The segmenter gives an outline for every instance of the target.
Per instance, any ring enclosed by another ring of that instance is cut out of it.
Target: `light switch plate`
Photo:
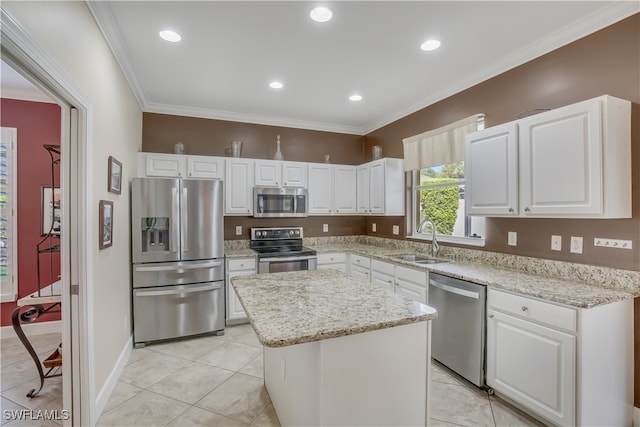
[[[323,224],[323,232],[328,232],[328,224]]]
[[[583,237],[571,236],[571,241],[570,252],[573,253],[581,254],[583,251]]]
[[[517,232],[508,232],[508,245],[511,246],[517,246]]]
[[[551,238],[551,249],[555,251],[561,251],[562,249],[562,236],[560,235],[552,235]]]
[[[242,226],[236,226],[236,228],[235,232],[237,236],[243,235],[242,234]]]
[[[399,235],[399,226],[397,225],[393,225],[393,234],[395,235]]]

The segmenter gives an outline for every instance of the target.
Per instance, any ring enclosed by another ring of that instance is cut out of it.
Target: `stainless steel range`
[[[278,227],[276,228],[251,228],[251,235],[250,248],[258,253],[258,273],[271,273],[306,270],[315,270],[317,265],[317,258],[316,251],[303,246],[303,227]]]

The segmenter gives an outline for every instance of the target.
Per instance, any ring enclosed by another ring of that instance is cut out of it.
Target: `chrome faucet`
[[[432,229],[432,240],[431,253],[432,257],[436,258],[439,252],[440,248],[436,238],[437,230],[435,222],[432,219],[426,218],[418,225],[417,229],[417,233],[423,233],[423,229],[426,224],[430,224]]]

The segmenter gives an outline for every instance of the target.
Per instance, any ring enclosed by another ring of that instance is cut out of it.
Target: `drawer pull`
[[[522,306],[521,309],[523,312],[527,311],[528,309],[528,307],[526,306]]]
[[[495,315],[491,314],[487,317],[490,318],[494,318],[494,316]]]

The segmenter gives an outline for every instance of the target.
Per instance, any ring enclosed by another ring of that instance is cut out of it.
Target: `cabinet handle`
[[[488,315],[488,318],[494,318],[494,316],[495,315],[492,314]]]
[[[525,207],[524,211],[528,213],[530,212],[530,208],[529,207]]]
[[[336,209],[336,213],[339,213],[339,209]]]
[[[523,312],[527,311],[528,309],[528,307],[526,306],[522,306],[521,309]]]
[[[514,211],[514,209],[513,208],[509,208],[508,211],[508,212],[513,213]]]
[[[334,261],[334,258],[332,257],[331,256],[330,261]]]
[[[393,284],[393,281],[392,280],[388,280],[389,285],[390,284]]]

